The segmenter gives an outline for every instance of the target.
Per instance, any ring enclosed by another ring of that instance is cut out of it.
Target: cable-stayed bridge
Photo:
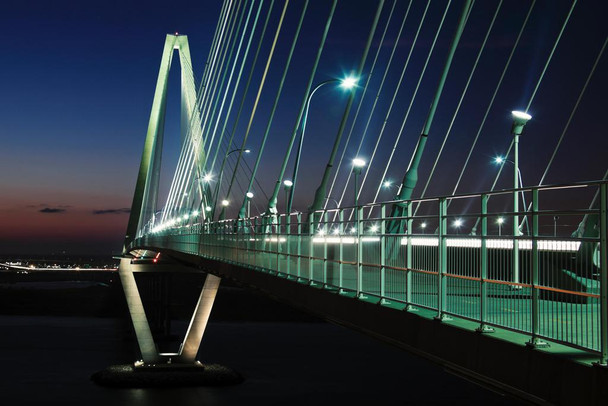
[[[225,0],[200,80],[196,80],[186,35],[167,35],[119,271],[145,364],[194,362],[221,278],[232,278],[327,318],[415,351],[471,378],[536,402],[602,404],[608,399],[606,388],[608,352],[608,259],[606,254],[608,190],[603,129],[606,120],[597,107],[607,87],[605,52],[608,34],[600,18],[603,5],[573,2],[376,1],[357,6],[341,2]],[[199,271],[208,275],[183,343],[178,353],[159,354],[150,330],[134,276],[135,271],[160,272]],[[181,67],[181,135],[163,139],[169,72],[176,49]],[[161,165],[166,142],[180,145],[172,166],[163,172]]]

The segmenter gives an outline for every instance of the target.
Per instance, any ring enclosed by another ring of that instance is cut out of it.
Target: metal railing
[[[530,345],[541,346],[548,340],[596,353],[601,364],[606,364],[608,352],[606,279],[608,272],[606,240],[608,185],[605,181],[581,184],[544,186],[496,192],[385,203],[320,211],[306,218],[300,213],[270,217],[254,217],[246,219],[176,225],[140,237],[131,245],[164,248],[236,264],[258,270],[277,272],[284,276],[362,298],[376,297],[382,303],[401,303],[408,307],[432,309],[439,319],[455,317],[479,322],[479,331],[491,331],[494,326],[528,334]],[[527,194],[532,204],[530,211],[512,212],[513,193]],[[405,216],[391,217],[387,215],[392,204],[406,205]],[[600,193],[599,208],[578,207],[584,202],[589,202],[594,193]],[[513,232],[515,220],[521,225],[518,233]]]

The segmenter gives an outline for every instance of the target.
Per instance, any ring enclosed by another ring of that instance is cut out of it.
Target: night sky
[[[0,15],[3,62],[0,68],[0,187],[0,253],[118,253],[123,240],[151,106],[165,34],[175,32],[188,35],[195,76],[200,80],[222,4],[218,1],[181,1],[177,3],[146,1],[4,1]],[[607,8],[600,0],[578,3],[529,111],[533,118],[526,127],[521,146],[521,167],[525,185],[537,184],[608,32],[605,20]],[[459,192],[489,190],[497,169],[490,162],[495,155],[505,153],[510,141],[510,110],[525,109],[572,2],[568,1],[538,1],[501,87]],[[450,194],[472,142],[530,4],[530,1],[505,1],[462,106],[427,195]],[[599,179],[605,174],[608,145],[604,96],[608,88],[608,57],[602,57],[546,179],[545,184]],[[330,2],[312,1],[258,176],[265,192],[270,194],[292,130]],[[419,195],[447,129],[498,1],[477,1],[464,33],[429,138],[420,173]],[[312,194],[320,180],[348,96],[342,91],[326,86],[316,95],[311,107],[302,164],[306,175],[299,179],[294,208],[303,211],[312,201]],[[344,0],[339,3],[314,83],[348,74],[357,67],[377,4],[376,0],[358,6]],[[432,2],[386,129],[363,193],[364,202],[372,199],[414,90],[431,43],[447,1],[439,0]],[[400,182],[424,121],[463,2],[453,1],[386,178]],[[344,163],[352,161],[409,1],[398,1],[373,76],[368,76],[394,1],[386,1],[350,119],[355,113],[367,78],[370,82]],[[389,72],[359,155],[370,157],[426,2],[415,0]],[[247,161],[253,164],[299,15],[304,1],[292,0],[247,145],[254,151]],[[179,122],[179,73],[176,68],[171,75],[163,167],[163,191],[168,187],[178,153]],[[283,2],[276,1],[260,58],[236,133],[240,143]],[[331,198],[338,198],[351,167],[345,163]],[[256,190],[253,215],[265,208],[264,194]],[[508,188],[511,181],[508,174],[500,179],[497,188]],[[233,201],[242,202],[242,191],[235,187]],[[382,201],[392,199],[388,190],[379,196]],[[266,1],[262,15],[268,11],[270,1]]]

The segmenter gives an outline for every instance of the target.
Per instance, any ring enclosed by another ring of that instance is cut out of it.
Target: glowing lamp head
[[[462,226],[463,222],[461,219],[456,219],[453,224],[454,226],[454,227],[458,228]]]
[[[357,175],[361,173],[363,167],[365,167],[366,163],[366,161],[360,158],[356,158],[352,160],[353,168],[353,172]]]
[[[249,153],[252,151],[249,149],[245,149],[243,152],[248,154]]]
[[[502,217],[500,217],[497,219],[497,223],[500,225],[502,225],[504,222],[504,218]]]
[[[427,224],[424,222],[422,223],[420,224],[422,225],[420,225],[422,229],[426,228]]]
[[[212,180],[212,176],[210,174],[206,174],[203,178],[204,181],[206,182],[210,182]]]
[[[354,158],[352,162],[354,167],[357,168],[362,168],[366,165],[366,161],[362,159],[358,158]]]
[[[293,186],[293,182],[290,180],[284,180],[283,185],[284,183],[284,186],[288,188]]]
[[[392,182],[387,180],[383,182],[383,187],[385,188],[389,188],[392,184]]]
[[[225,199],[221,201],[222,205],[223,206],[225,207],[229,205],[229,201]]]
[[[206,208],[205,206],[205,211],[208,212],[209,212],[213,209],[212,208],[211,206],[207,206]]]
[[[340,81],[340,86],[344,89],[349,90],[353,88],[357,85],[358,79],[352,76],[347,76]]]
[[[494,158],[494,163],[499,164],[501,164],[506,161],[505,160],[503,157],[499,156],[498,156]]]
[[[192,216],[194,217],[198,216],[199,212],[199,211],[196,210],[192,212]]]
[[[513,123],[511,131],[513,135],[521,135],[523,129],[526,124],[532,117],[532,116],[524,112],[518,111],[512,111]]]
[[[251,192],[248,192],[247,191],[246,196],[248,199],[252,199],[254,196],[255,195]]]

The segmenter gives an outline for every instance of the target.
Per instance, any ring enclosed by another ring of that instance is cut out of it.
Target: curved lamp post
[[[519,217],[518,213],[519,209],[519,202],[517,190],[520,187],[519,182],[519,137],[522,133],[523,129],[528,121],[532,118],[529,114],[519,111],[512,111],[513,122],[511,132],[514,138],[513,142],[514,144],[514,169],[513,214],[513,279],[515,283],[520,283],[519,254],[519,242],[518,238],[520,234],[519,229]],[[514,285],[514,288],[520,289],[521,285]]]
[[[309,110],[312,97],[320,88],[328,84],[335,83],[339,83],[340,87],[346,90],[351,90],[356,86],[358,79],[350,76],[342,79],[332,79],[322,82],[315,87],[309,94],[306,101],[306,107],[302,122],[302,130],[298,145],[292,178],[292,185],[289,191],[287,202],[287,207],[286,212],[290,214],[292,206],[293,195],[296,184],[301,154],[305,133]]]
[[[216,186],[216,190],[214,200],[212,215],[213,218],[216,206],[223,175],[226,159],[227,161],[228,156],[235,152],[241,151],[247,154],[252,151],[249,149],[242,149],[234,149],[226,153],[222,161],[221,169],[218,176],[218,181]],[[222,204],[222,213],[225,212],[224,208],[228,205],[223,203],[223,202],[228,200],[223,199]]]

